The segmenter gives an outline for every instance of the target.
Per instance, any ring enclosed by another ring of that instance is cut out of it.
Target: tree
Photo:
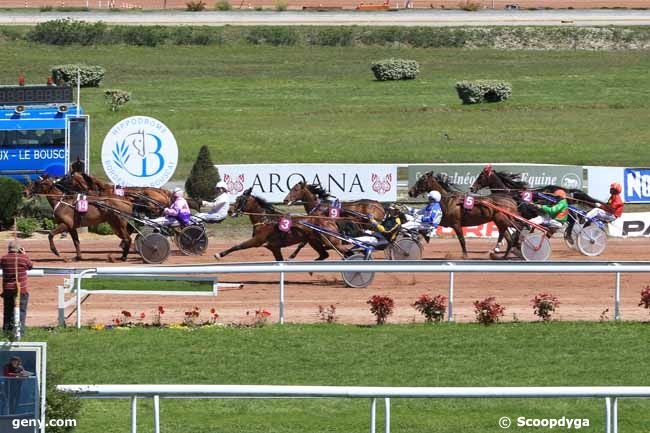
[[[17,181],[13,179],[5,177],[0,177],[0,202],[2,205],[0,208],[0,225],[4,228],[8,228],[12,226],[14,222],[14,218],[18,207],[21,204],[23,195],[23,185]]]
[[[199,201],[204,200],[208,201],[214,199],[214,189],[216,184],[220,179],[219,172],[212,162],[208,148],[206,145],[201,147],[196,160],[192,168],[189,176],[185,184],[185,189],[189,197]]]

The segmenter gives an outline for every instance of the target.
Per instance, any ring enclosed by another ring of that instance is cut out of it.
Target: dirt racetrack
[[[470,321],[474,319],[472,302],[492,295],[506,308],[505,320],[535,320],[529,300],[540,291],[549,291],[558,297],[561,303],[556,318],[563,320],[599,320],[601,313],[613,320],[613,308],[615,276],[610,274],[455,274],[455,316],[457,321]],[[396,309],[389,322],[419,322],[423,319],[410,305],[422,293],[447,295],[448,274],[377,274],[371,286],[365,289],[347,289],[338,274],[315,274],[311,276],[307,274],[287,274],[285,315],[288,322],[318,322],[318,306],[336,305],[336,316],[339,322],[359,324],[373,323],[366,302],[373,294],[389,295],[395,299]],[[182,322],[184,312],[198,305],[206,321],[209,308],[216,307],[222,323],[251,323],[254,310],[262,308],[271,312],[271,322],[278,319],[278,275],[256,274],[251,275],[227,275],[219,280],[226,282],[243,282],[244,289],[222,288],[217,298],[195,297],[177,297],[92,295],[82,307],[84,323],[108,323],[123,310],[150,315],[160,305],[165,306],[164,322]],[[66,261],[51,255],[46,240],[25,240],[23,244],[37,267],[76,268],[123,265],[123,262],[110,263],[107,256],[119,257],[117,237],[99,240],[81,239],[85,257],[82,262]],[[57,317],[57,286],[63,283],[63,277],[50,276],[30,278],[30,302],[28,325],[37,326],[55,325]],[[623,274],[621,314],[624,320],[647,320],[649,312],[638,306],[641,288],[650,283],[650,274]],[[610,239],[608,247],[600,260],[650,260],[650,252],[647,239]],[[425,246],[425,259],[460,260],[459,244],[455,239],[435,239]],[[165,264],[215,263],[213,253],[230,246],[236,241],[218,242],[212,240],[208,253],[201,257],[186,257],[175,251]],[[234,253],[221,262],[254,261],[269,261],[273,259],[271,253],[265,249],[252,249]],[[488,259],[488,251],[495,243],[491,239],[467,239],[471,259]],[[591,260],[576,252],[568,250],[562,241],[553,239],[553,260]],[[57,245],[65,258],[70,259],[75,255],[71,240],[57,240]],[[306,247],[298,258],[309,261],[316,255]],[[132,254],[127,264],[142,265],[140,258]],[[67,322],[73,324],[73,314]]]

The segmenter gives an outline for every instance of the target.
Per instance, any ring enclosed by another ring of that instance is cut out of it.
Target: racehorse
[[[507,229],[513,225],[512,219],[505,214],[485,205],[481,204],[480,200],[485,200],[504,210],[514,214],[518,214],[516,202],[506,195],[491,195],[476,201],[471,210],[464,209],[463,194],[453,191],[450,185],[442,175],[435,175],[430,171],[421,176],[414,185],[410,188],[408,193],[410,197],[415,197],[433,190],[440,192],[442,197],[440,202],[443,215],[440,225],[452,228],[458,237],[463,253],[463,257],[467,259],[467,250],[464,236],[462,231],[462,227],[478,225],[493,221],[499,230],[499,237],[497,245],[505,238],[507,242],[507,247],[504,258],[508,256],[512,245]]]
[[[77,228],[91,226],[106,222],[110,225],[116,235],[122,239],[120,245],[122,249],[122,255],[121,260],[126,261],[131,242],[128,220],[120,214],[131,215],[133,208],[132,203],[118,197],[89,200],[87,212],[79,213],[76,209],[76,197],[65,194],[52,178],[44,174],[36,181],[28,185],[24,191],[25,197],[30,198],[34,195],[41,194],[45,195],[53,210],[53,216],[57,225],[48,235],[51,250],[56,256],[60,256],[53,240],[55,235],[65,232],[69,232],[73,241],[76,252],[76,260],[82,259]]]
[[[284,261],[281,250],[284,247],[300,243],[306,241],[319,255],[316,260],[324,260],[329,256],[320,234],[299,224],[300,221],[306,221],[336,232],[336,226],[330,221],[312,217],[291,217],[292,225],[287,232],[281,231],[279,227],[279,223],[283,213],[276,209],[262,198],[251,195],[252,189],[251,187],[236,199],[232,216],[236,217],[244,213],[249,214],[250,220],[253,225],[253,233],[252,238],[244,242],[219,253],[218,258],[224,257],[232,252],[257,247],[265,247],[273,253],[275,260]],[[334,245],[341,245],[339,239],[327,238]]]
[[[160,216],[165,208],[170,206],[174,201],[173,193],[166,189],[150,187],[124,187],[123,189],[125,198],[134,204],[134,208],[145,213],[149,216],[154,217]],[[68,192],[75,192],[84,193],[90,195],[107,196],[111,196],[115,194],[115,186],[88,174],[76,172],[62,178],[57,182]],[[188,204],[192,210],[200,210],[200,204],[193,199],[187,198]]]

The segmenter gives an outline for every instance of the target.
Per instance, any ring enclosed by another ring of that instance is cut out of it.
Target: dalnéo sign
[[[282,202],[292,187],[299,182],[305,182],[319,185],[335,197],[345,201],[363,199],[370,199],[385,202],[392,202],[396,200],[397,178],[397,166],[392,164],[245,164],[241,165],[221,165],[217,166],[221,177],[228,187],[228,192],[233,200],[245,190],[253,187],[253,193],[271,202],[277,203]]]
[[[174,136],[167,126],[158,120],[147,116],[134,116],[122,120],[113,126],[104,139],[101,152],[103,168],[106,174],[113,183],[124,186],[140,186],[161,187],[170,180],[174,173],[178,162],[178,147]]]
[[[492,165],[494,170],[520,174],[523,181],[528,183],[531,188],[540,187],[550,185],[555,185],[570,189],[583,189],[583,166],[561,165],[526,164],[502,164],[496,163]],[[463,191],[468,191],[486,164],[481,163],[477,164],[470,163],[466,164],[413,164],[408,166],[408,179],[409,187],[413,185],[419,177],[427,172],[432,171],[436,174],[440,173],[447,176],[450,182]]]

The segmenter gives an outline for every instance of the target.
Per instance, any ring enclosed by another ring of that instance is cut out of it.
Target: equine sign
[[[397,166],[393,164],[246,164],[244,165],[222,165],[217,167],[228,188],[229,195],[232,201],[245,190],[252,187],[254,194],[260,196],[269,201],[277,203],[282,201],[292,187],[299,182],[305,182],[319,185],[331,194],[341,200],[347,201],[363,199],[369,199],[384,202],[392,202],[397,200]]]
[[[570,189],[583,189],[583,167],[579,166],[563,165],[521,164],[492,164],[494,170],[521,174],[521,179],[529,184],[531,188],[549,185],[556,185]],[[429,171],[446,175],[451,183],[455,184],[461,191],[468,191],[486,164],[480,163],[478,164],[413,164],[408,166],[409,187],[413,185],[421,175]]]
[[[174,173],[178,162],[178,148],[174,135],[163,123],[153,118],[144,116],[134,116],[122,120],[112,127],[104,139],[101,153],[103,166],[106,174],[113,183],[125,186],[136,186],[161,187],[168,182]]]

